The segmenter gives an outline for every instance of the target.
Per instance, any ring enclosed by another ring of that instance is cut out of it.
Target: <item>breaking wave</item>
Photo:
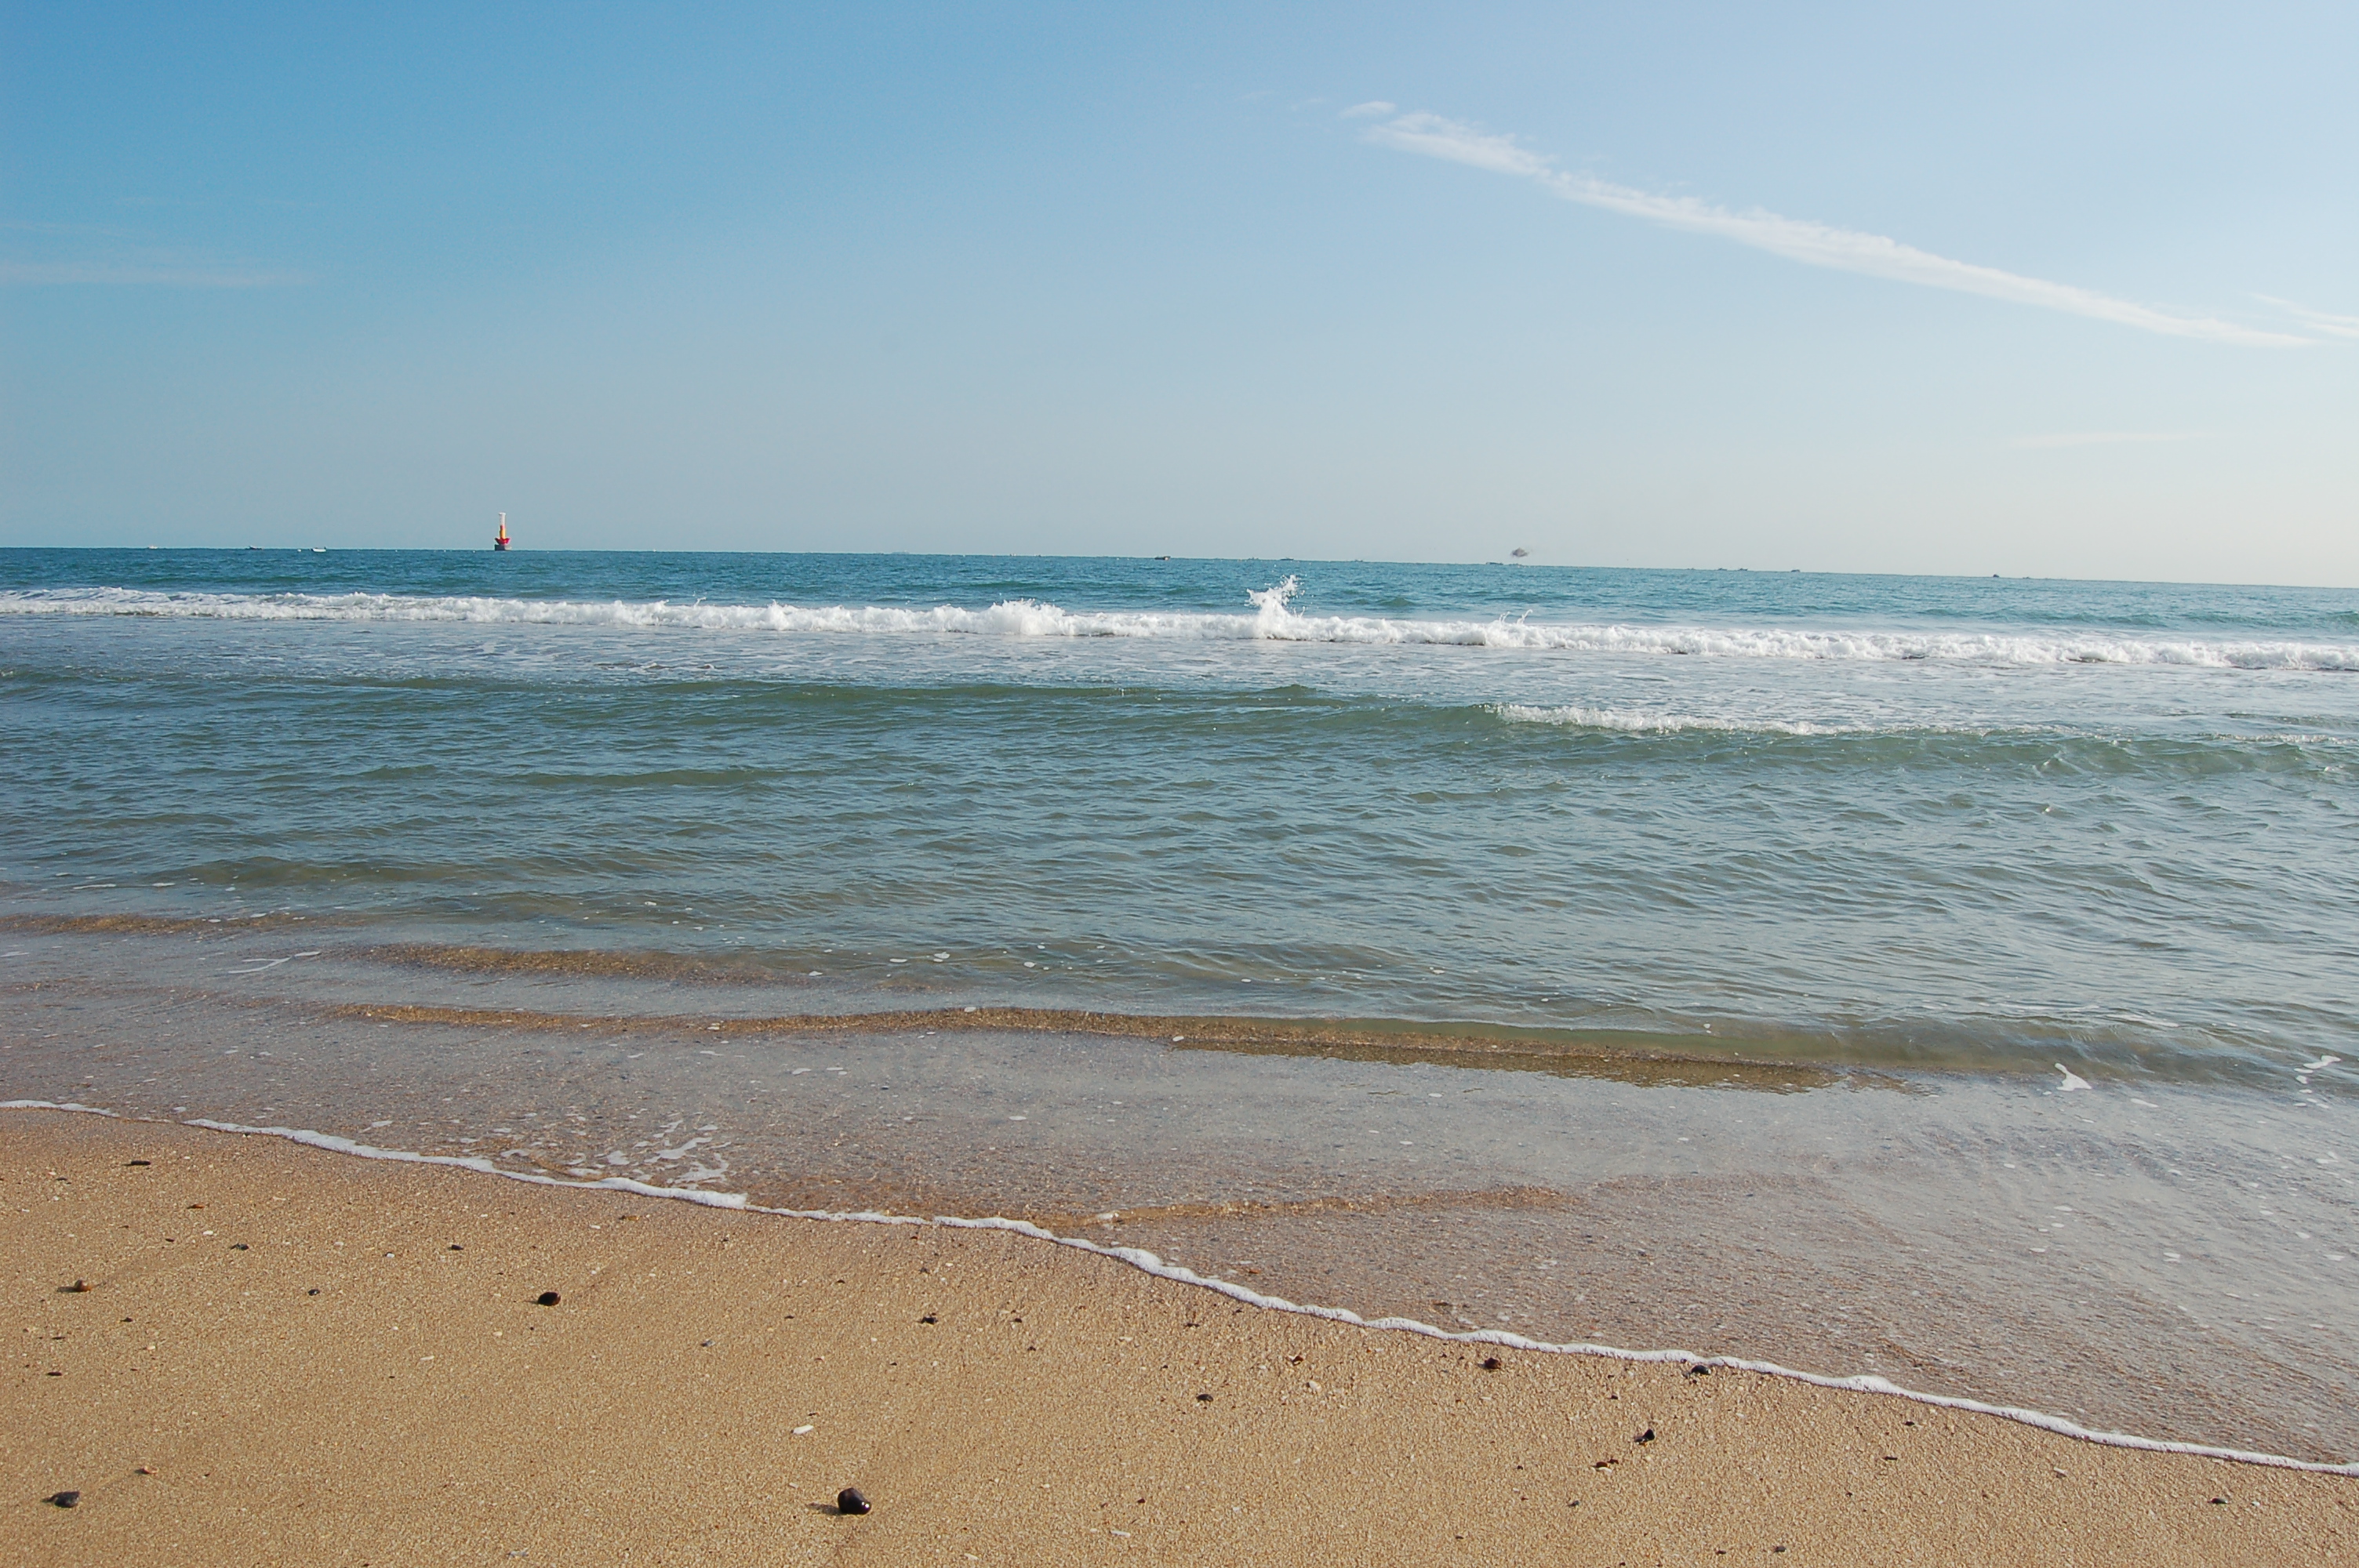
[[[1687,731],[1813,736],[1860,732],[1873,726],[1762,719],[1741,719],[1578,706],[1544,707],[1508,703],[1494,706],[1492,712],[1510,722],[1637,733],[1675,733]]]
[[[1291,607],[1300,582],[1293,577],[1250,595],[1253,612],[1074,611],[1030,599],[1009,599],[979,610],[946,604],[929,608],[566,600],[383,594],[165,592],[106,587],[0,592],[0,615],[115,616],[241,621],[428,622],[853,635],[932,634],[1048,639],[1122,638],[1207,642],[1264,641],[1367,645],[1430,645],[1620,654],[1837,661],[1931,661],[2008,665],[2128,665],[2270,670],[2359,671],[2359,645],[2295,641],[2238,641],[2081,634],[1793,627],[1725,627],[1535,622],[1528,618],[1415,619],[1303,613]],[[1676,720],[1622,721],[1602,711],[1595,722],[1608,727],[1677,728]]]

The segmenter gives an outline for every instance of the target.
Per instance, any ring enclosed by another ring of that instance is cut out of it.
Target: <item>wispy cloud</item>
[[[2318,311],[2290,301],[2266,296],[2256,296],[2265,302],[2283,309],[2312,330],[2338,338],[2359,339],[2359,317]]]
[[[2050,449],[2100,445],[2171,443],[2206,438],[2206,432],[2082,432],[2028,436],[2017,438],[2009,443],[2013,448],[2027,449]]]
[[[117,227],[54,222],[13,220],[0,223],[0,232],[53,237],[117,239],[130,237],[134,232]]]
[[[1689,232],[1713,234],[1802,263],[2044,308],[2167,335],[2243,345],[2293,346],[2314,343],[2313,338],[2252,328],[2210,318],[2174,314],[2086,289],[1944,257],[1884,236],[1756,210],[1739,212],[1696,199],[1654,193],[1556,168],[1552,159],[1521,145],[1514,136],[1495,135],[1435,114],[1412,112],[1367,127],[1362,135],[1374,144],[1530,179],[1561,198]],[[1359,107],[1386,114],[1391,106]]]
[[[1395,103],[1386,101],[1369,101],[1353,106],[1341,112],[1341,118],[1367,118],[1395,114],[1397,107]]]
[[[310,282],[309,276],[300,273],[238,268],[131,265],[78,262],[0,262],[0,286],[69,286],[101,285],[210,288],[246,288],[299,286]]]

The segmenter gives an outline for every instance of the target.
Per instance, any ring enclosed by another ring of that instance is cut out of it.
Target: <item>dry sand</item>
[[[0,1401],[0,1563],[772,1563],[843,1557],[879,1563],[2321,1563],[2359,1561],[2359,1480],[2102,1447],[2001,1420],[1757,1376],[1502,1350],[1379,1332],[1265,1310],[1009,1232],[798,1221],[328,1154],[275,1140],[51,1112],[0,1112],[0,1249],[18,1345]],[[834,1510],[846,1485],[874,1500],[864,1518]]]

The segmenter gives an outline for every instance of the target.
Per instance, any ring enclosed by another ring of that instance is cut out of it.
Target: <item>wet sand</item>
[[[9,1097],[101,1106],[125,1115],[304,1128],[423,1154],[493,1157],[504,1170],[714,1187],[775,1208],[1014,1216],[1302,1300],[1462,1328],[1767,1360],[1826,1375],[1881,1374],[1913,1389],[2054,1411],[2088,1427],[2340,1463],[2359,1455],[2359,1323],[2353,1320],[2351,1101],[2297,1103],[2231,1089],[2111,1085],[2068,1096],[1974,1075],[1919,1076],[1897,1093],[1857,1076],[1834,1088],[1765,1093],[1474,1065],[1280,1056],[1149,1039],[1007,1031],[732,1034],[727,1014],[614,1024],[603,989],[539,1000],[588,1005],[567,1030],[502,1027],[503,1009],[479,1027],[354,1017],[401,994],[315,965],[287,941],[158,944],[117,935],[95,946],[40,945],[16,962],[0,1063]]]
[[[0,1263],[18,1321],[0,1417],[0,1563],[796,1563],[842,1554],[882,1563],[2324,1563],[2359,1556],[2359,1480],[2087,1444],[2007,1421],[1763,1377],[1466,1346],[1256,1309],[1103,1259],[1006,1232],[780,1220],[618,1193],[535,1187],[458,1170],[354,1160],[271,1140],[53,1112],[0,1112]],[[875,1502],[864,1518],[834,1509],[847,1485]]]

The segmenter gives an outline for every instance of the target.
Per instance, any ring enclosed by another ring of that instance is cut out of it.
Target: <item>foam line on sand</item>
[[[1680,1364],[1744,1371],[1837,1390],[1889,1396],[1931,1407],[1995,1417],[2093,1444],[2327,1475],[2359,1477],[2359,1463],[2333,1464],[2230,1447],[2168,1441],[2088,1428],[2069,1419],[2039,1411],[1911,1390],[1876,1375],[1833,1376],[1744,1357],[1702,1356],[1674,1348],[1641,1350],[1598,1344],[1542,1341],[1503,1330],[1453,1331],[1406,1317],[1365,1318],[1347,1309],[1297,1303],[1168,1262],[1150,1251],[1059,1235],[1031,1222],[1004,1217],[916,1217],[873,1211],[797,1210],[752,1204],[745,1195],[661,1186],[622,1177],[581,1180],[501,1169],[484,1157],[440,1155],[381,1148],[333,1134],[296,1128],[249,1125],[196,1118],[177,1124],[238,1135],[275,1138],[328,1152],[374,1160],[454,1167],[529,1184],[617,1192],[734,1211],[824,1222],[1002,1230],[1116,1260],[1163,1280],[1212,1292],[1256,1308],[1470,1345],[1488,1345],[1545,1354],[1590,1357],[1636,1363]],[[121,1118],[117,1112],[74,1102],[17,1099],[0,1101],[0,1108],[74,1112],[129,1120],[170,1119]]]

